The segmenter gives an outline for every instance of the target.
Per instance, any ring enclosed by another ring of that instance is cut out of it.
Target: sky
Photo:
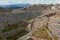
[[[29,4],[53,4],[51,3],[55,4],[59,3],[60,5],[60,0],[0,0],[0,5],[4,5],[13,4],[23,4],[21,3],[26,4],[28,3]]]

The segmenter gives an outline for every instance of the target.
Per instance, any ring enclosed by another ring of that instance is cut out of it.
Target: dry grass
[[[33,36],[38,37],[36,38],[41,38],[49,40],[53,40],[51,38],[45,29],[45,27],[41,27],[43,28],[36,28],[34,34],[33,32]]]
[[[37,38],[42,38],[48,40],[54,40],[52,39],[57,40],[58,40],[57,36],[55,35],[53,35],[53,39],[50,37],[47,31],[48,30],[49,32],[49,29],[45,27],[41,27],[43,28],[35,28],[35,32],[31,35]]]

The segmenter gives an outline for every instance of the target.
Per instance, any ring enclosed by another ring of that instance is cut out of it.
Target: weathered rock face
[[[48,27],[52,32],[53,34],[60,38],[60,15],[57,15],[53,16],[49,18]]]
[[[57,15],[57,14],[53,15],[53,16],[49,16],[49,17],[44,16],[39,18],[39,17],[35,19],[35,20],[32,27],[35,28],[35,33],[32,34],[37,38],[39,38],[39,37],[44,39],[44,37],[46,37],[48,40],[55,40],[56,39],[56,40],[60,40],[60,15]],[[41,35],[40,33],[42,33]],[[47,35],[48,37],[46,37]],[[47,32],[44,32],[47,31]],[[43,33],[46,33],[46,34]],[[38,40],[38,39],[35,39]],[[51,39],[50,38],[51,37]],[[47,34],[48,33],[48,34]],[[35,34],[35,35],[34,35]],[[38,36],[37,36],[38,35]],[[45,36],[44,35],[45,35]],[[50,36],[50,37],[49,36]],[[49,37],[49,38],[48,38]]]
[[[40,28],[44,26],[44,24],[45,26],[48,20],[48,18],[44,17],[40,18],[35,19],[35,21],[33,25],[34,28]]]

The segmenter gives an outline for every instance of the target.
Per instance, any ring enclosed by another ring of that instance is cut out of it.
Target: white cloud
[[[0,4],[2,5],[3,3],[3,5],[8,4],[14,4],[21,3],[25,3],[36,4],[40,4],[38,3],[42,4],[45,3],[43,4],[55,3],[53,4],[58,3],[60,3],[60,0],[0,0]]]
[[[15,4],[22,3],[26,3],[23,1],[27,1],[25,0],[0,0],[0,5],[3,4],[1,5],[11,4]]]
[[[25,2],[32,4],[38,4],[43,2],[43,0],[28,0]]]
[[[0,5],[9,4],[14,3],[11,1],[4,0],[6,1],[2,0],[0,1]]]

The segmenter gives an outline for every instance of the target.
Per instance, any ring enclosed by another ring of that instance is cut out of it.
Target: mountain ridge
[[[7,5],[0,5],[0,7],[4,8],[7,9],[5,8],[10,8],[10,7],[14,9],[26,7],[30,5],[31,4],[11,4]]]

